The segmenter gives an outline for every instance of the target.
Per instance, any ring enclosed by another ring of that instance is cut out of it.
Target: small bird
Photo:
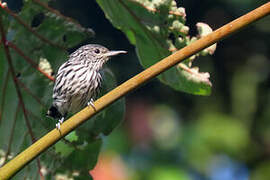
[[[66,62],[61,65],[57,73],[55,83],[53,90],[53,100],[52,105],[47,112],[47,116],[57,119],[59,119],[56,125],[56,129],[60,130],[60,126],[69,112],[75,113],[87,105],[91,105],[95,109],[93,102],[98,93],[101,86],[102,80],[102,76],[101,71],[104,64],[113,56],[123,53],[128,53],[125,51],[110,51],[106,48],[100,45],[94,44],[89,44],[81,47],[71,54],[69,58]]]

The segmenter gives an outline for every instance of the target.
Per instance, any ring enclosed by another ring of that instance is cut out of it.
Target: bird
[[[113,56],[120,54],[127,53],[126,51],[110,51],[105,47],[101,45],[95,44],[87,44],[77,49],[77,50],[70,54],[69,59],[60,66],[56,75],[52,98],[53,98],[52,104],[47,112],[47,116],[59,120],[56,124],[56,128],[60,131],[60,126],[63,122],[68,114],[69,113],[75,113],[84,107],[91,106],[95,109],[93,102],[100,90],[102,83],[102,68],[105,63]]]

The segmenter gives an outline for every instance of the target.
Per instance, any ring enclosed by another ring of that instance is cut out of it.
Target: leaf
[[[93,141],[90,143],[85,144],[80,147],[75,148],[69,156],[64,159],[63,163],[64,167],[58,167],[60,168],[56,171],[65,171],[70,173],[76,171],[83,175],[88,174],[90,178],[90,176],[88,172],[91,169],[93,169],[97,162],[99,152],[102,144],[102,140],[100,139],[95,139],[97,140]]]
[[[63,157],[66,157],[72,153],[75,149],[73,147],[66,144],[62,141],[60,141],[56,143],[55,148],[55,152],[57,153],[61,153],[59,154]]]
[[[77,136],[75,131],[73,131],[66,136],[65,137],[68,141],[73,142],[78,140],[78,136]]]
[[[128,38],[130,42],[136,46],[136,52],[142,66],[146,68],[156,63],[161,59],[169,55],[177,49],[180,49],[198,39],[196,37],[190,38],[188,34],[189,27],[185,26],[185,22],[186,16],[184,8],[177,8],[175,1],[171,0],[152,1],[134,0],[125,0],[127,1],[119,0],[112,1],[100,0],[96,0],[105,13],[106,17],[110,20],[113,25],[124,32]],[[174,67],[169,70],[161,74],[159,78],[162,82],[177,90],[197,95],[209,95],[211,91],[211,84],[208,77],[206,81],[202,81],[199,77],[186,72],[186,73]],[[206,54],[207,53],[202,54],[198,53],[194,58],[189,58],[184,64],[191,64],[195,57]]]
[[[63,157],[65,157],[71,154],[75,149],[75,147],[70,145],[71,144],[68,144],[63,141],[60,141],[56,143],[55,148],[55,152],[57,153],[61,153],[59,154]],[[71,143],[74,142],[76,142],[78,140],[78,136],[77,136],[75,131],[74,131],[70,133],[66,136],[65,137],[66,140]]]

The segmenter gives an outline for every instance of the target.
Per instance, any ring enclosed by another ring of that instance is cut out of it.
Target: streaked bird
[[[87,105],[91,105],[95,109],[93,102],[94,99],[97,95],[101,86],[102,80],[102,76],[101,71],[103,66],[111,57],[122,53],[126,53],[126,51],[110,51],[106,48],[100,45],[94,44],[89,44],[81,47],[71,54],[69,58],[66,62],[61,65],[57,73],[55,83],[53,90],[53,100],[52,105],[48,111],[46,115],[59,120],[56,126],[58,130],[60,127],[68,113],[74,113],[78,111]]]

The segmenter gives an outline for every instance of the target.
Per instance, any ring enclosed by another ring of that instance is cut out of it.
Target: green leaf
[[[77,136],[75,131],[73,131],[70,133],[66,136],[65,135],[65,139],[66,139],[71,142],[77,141],[78,140],[78,136]]]
[[[79,146],[72,151],[67,158],[65,158],[63,162],[64,168],[62,167],[59,168],[59,171],[66,171],[71,172],[75,171],[75,170],[83,173],[83,172],[87,171],[87,172],[92,169],[93,169],[97,162],[99,152],[102,144],[102,140],[100,139],[96,139],[95,141]]]
[[[65,143],[64,141],[60,141],[55,144],[55,152],[57,153],[61,153],[59,154],[63,157],[65,157],[71,154],[75,149],[75,147],[71,145],[72,142],[76,142],[78,140],[78,136],[77,136],[75,131],[74,131],[70,133],[64,138],[69,142],[71,143],[69,144]]]
[[[56,143],[55,146],[55,152],[57,153],[61,153],[59,154],[63,157],[66,157],[71,154],[74,150],[74,149],[73,147],[66,144],[62,141],[60,141]]]
[[[188,37],[188,28],[185,24],[185,16],[184,8],[177,8],[175,1],[171,0],[154,1],[146,0],[148,1],[138,0],[116,0],[114,1],[96,0],[105,13],[106,17],[110,20],[113,25],[124,32],[128,38],[130,42],[136,46],[136,52],[142,66],[146,68],[156,63],[163,58],[171,54],[171,50],[180,49],[197,39]],[[209,80],[209,76],[205,79],[201,79],[201,73],[197,72],[195,76],[192,72],[190,65],[187,71],[182,71],[179,67],[175,67],[161,74],[158,78],[164,83],[177,90],[197,95],[209,95],[211,92],[211,84]],[[187,60],[186,64],[194,60],[194,59],[198,54],[192,59]],[[175,42],[171,40],[172,34]]]

